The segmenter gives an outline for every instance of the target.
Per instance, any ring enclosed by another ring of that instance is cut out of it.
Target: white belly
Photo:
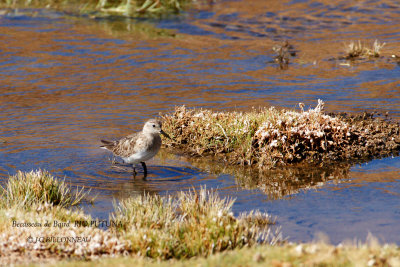
[[[128,157],[122,157],[122,158],[125,163],[132,164],[138,164],[138,163],[146,161],[152,158],[156,155],[158,151],[143,151],[134,154]]]

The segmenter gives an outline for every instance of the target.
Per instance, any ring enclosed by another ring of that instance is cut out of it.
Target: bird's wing
[[[100,147],[105,149],[112,150],[115,145],[116,142],[114,141],[101,140],[101,142],[104,144],[101,146]]]
[[[141,142],[142,139],[138,138],[143,134],[140,132],[138,133],[132,134],[117,141],[117,142],[112,151],[113,151],[115,155],[123,157],[127,157],[131,155],[141,151],[143,146],[141,145],[142,141]]]

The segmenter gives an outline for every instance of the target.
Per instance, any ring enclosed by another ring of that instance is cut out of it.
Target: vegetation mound
[[[250,165],[257,166],[260,170],[290,163],[306,162],[315,163],[331,163],[337,161],[345,161],[375,157],[397,153],[400,147],[400,139],[399,124],[365,114],[361,116],[329,115],[323,112],[324,104],[320,99],[316,108],[305,111],[300,103],[301,111],[281,110],[274,108],[255,110],[246,113],[238,112],[214,112],[210,110],[196,109],[189,110],[184,106],[176,107],[174,112],[163,116],[164,121],[163,127],[171,136],[172,140],[164,140],[168,147],[181,148],[184,152],[199,156],[212,155],[232,164]]]

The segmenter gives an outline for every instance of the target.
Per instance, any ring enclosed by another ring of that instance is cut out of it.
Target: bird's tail
[[[102,140],[100,141],[104,144],[101,146],[100,147],[104,149],[111,150],[112,148],[115,144],[116,143],[112,141]]]

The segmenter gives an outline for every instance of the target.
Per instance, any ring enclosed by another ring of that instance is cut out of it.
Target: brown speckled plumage
[[[133,154],[146,150],[154,150],[158,151],[161,145],[161,139],[159,135],[155,133],[155,136],[151,135],[147,135],[142,132],[140,132],[127,136],[117,141],[111,142],[106,141],[102,140],[105,145],[103,146],[114,153],[114,155],[125,158],[130,156]]]
[[[115,141],[109,141],[101,140],[103,144],[101,147],[105,149],[110,150],[115,155],[120,157],[127,163],[134,165],[140,163],[142,163],[146,175],[147,171],[146,166],[144,162],[154,157],[160,149],[162,141],[160,135],[161,134],[170,137],[162,131],[162,125],[161,121],[155,119],[151,119],[146,122],[141,132],[135,133],[127,136],[119,140]],[[135,174],[135,168],[134,171]]]

